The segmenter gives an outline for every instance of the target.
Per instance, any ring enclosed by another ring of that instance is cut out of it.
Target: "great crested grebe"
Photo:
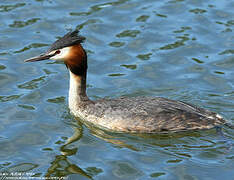
[[[52,45],[47,52],[41,55],[25,60],[27,62],[39,61],[49,59],[58,60],[62,60],[68,68],[70,75],[69,100],[69,108],[72,114],[84,121],[92,124],[106,130],[118,132],[148,133],[175,132],[189,130],[209,129],[228,123],[221,116],[216,113],[189,104],[181,101],[176,101],[158,97],[122,97],[114,99],[102,99],[94,101],[90,100],[86,94],[87,57],[86,53],[81,44],[86,39],[78,34],[78,30],[67,33],[67,34],[52,44]]]

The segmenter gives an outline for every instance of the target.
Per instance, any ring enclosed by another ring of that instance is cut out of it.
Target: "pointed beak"
[[[48,54],[44,53],[46,54],[42,54],[38,56],[34,57],[24,60],[24,62],[32,62],[45,60],[49,59],[56,54]]]

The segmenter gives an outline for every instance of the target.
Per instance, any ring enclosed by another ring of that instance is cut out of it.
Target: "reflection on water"
[[[18,2],[4,0],[0,2],[1,27],[0,48],[0,172],[10,173],[15,172],[32,173],[28,176],[39,177],[45,177],[66,176],[70,179],[191,179],[230,179],[233,175],[233,145],[234,131],[228,127],[224,127],[225,140],[214,130],[178,133],[174,134],[134,135],[113,133],[94,128],[85,126],[71,116],[67,107],[68,73],[62,62],[46,62],[25,64],[23,60],[46,51],[49,45],[68,31],[76,28],[81,30],[81,34],[87,38],[84,46],[88,53],[89,62],[88,77],[88,94],[92,98],[145,95],[150,96],[162,96],[195,104],[221,114],[229,120],[233,122],[234,94],[233,70],[234,66],[233,33],[234,29],[233,2],[226,0],[207,1],[179,0],[158,1],[148,0],[143,1],[129,0],[98,1],[90,0],[73,0],[63,1],[33,0]]]
[[[156,155],[153,159],[152,154],[145,156],[143,152],[148,148],[152,148],[162,154],[171,157],[164,163],[169,164],[182,164],[184,161],[197,162],[204,164],[217,163],[210,160],[213,159],[221,159],[225,160],[224,155],[230,153],[230,148],[227,152],[228,145],[224,140],[217,140],[217,136],[214,129],[206,132],[190,132],[166,134],[133,134],[135,135],[108,132],[100,129],[88,126],[90,133],[96,137],[103,140],[117,149],[121,150],[122,149],[129,150],[132,152],[139,153],[140,157],[137,161],[139,164],[144,163],[153,164],[158,158]],[[72,164],[69,159],[70,156],[77,156],[80,152],[78,147],[82,148],[82,143],[79,145],[82,140],[84,128],[78,120],[78,124],[73,125],[73,135],[68,138],[63,138],[64,142],[57,143],[61,145],[59,149],[61,154],[54,155],[54,159],[47,171],[46,177],[62,177],[70,175],[74,175],[71,177],[86,177],[87,179],[91,179],[105,171],[101,168],[95,167],[80,168],[78,163]],[[122,160],[112,161],[106,163],[112,167],[111,174],[119,178],[123,178],[138,177],[144,174],[132,164]],[[150,177],[158,177],[168,174],[164,172],[155,172],[150,174]],[[102,160],[93,159],[94,162]],[[185,171],[183,176],[187,176]],[[99,151],[99,148],[93,150]],[[212,136],[216,138],[211,139]],[[230,157],[226,159],[232,158]]]

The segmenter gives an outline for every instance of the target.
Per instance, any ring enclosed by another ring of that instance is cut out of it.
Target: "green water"
[[[87,39],[84,46],[88,53],[89,64],[88,73],[88,95],[93,99],[104,97],[118,97],[122,95],[133,96],[139,95],[158,96],[189,102],[219,113],[232,122],[234,118],[234,48],[234,2],[229,0],[204,1],[200,0],[172,0],[168,1],[144,0],[115,0],[111,1],[103,0],[27,0],[17,1],[1,0],[0,6],[0,176],[19,176],[38,179],[45,177],[65,177],[72,180],[83,179],[113,180],[118,179],[131,179],[200,180],[231,180],[234,175],[234,159],[232,146],[234,138],[234,131],[226,126],[223,131],[228,140],[228,144],[213,130],[164,135],[139,135],[113,134],[84,126],[69,114],[67,106],[68,83],[69,77],[66,67],[62,64],[51,61],[46,61],[35,63],[23,63],[24,59],[37,55],[45,51],[51,43],[72,29],[78,28]]]

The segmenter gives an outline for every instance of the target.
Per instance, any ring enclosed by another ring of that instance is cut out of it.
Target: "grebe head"
[[[46,53],[40,55],[32,58],[26,59],[25,62],[32,62],[45,60],[49,59],[56,60],[62,60],[71,71],[75,74],[79,75],[85,72],[87,68],[87,60],[86,53],[81,44],[85,39],[85,37],[78,35],[79,30],[74,30],[76,31],[70,32],[68,33],[61,38],[54,42]]]

